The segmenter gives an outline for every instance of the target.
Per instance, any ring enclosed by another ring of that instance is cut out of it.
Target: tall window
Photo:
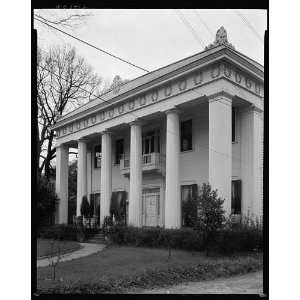
[[[124,139],[119,139],[118,141],[117,139],[115,146],[116,146],[115,151],[115,164],[120,164],[120,158],[121,160],[124,154]]]
[[[192,150],[192,120],[186,120],[188,121],[181,122],[181,149],[182,153],[184,151]]]
[[[235,142],[236,140],[236,108],[234,107],[232,107],[232,142]]]
[[[188,227],[192,227],[194,225],[193,222],[195,219],[197,215],[197,211],[196,198],[198,194],[198,188],[197,184],[193,184],[191,185],[182,185],[181,188],[181,193],[182,213],[182,226]]]
[[[143,134],[142,149],[142,154],[148,154],[156,152],[156,153],[160,153],[160,131],[158,130],[150,130],[152,131],[147,131],[147,132]]]
[[[235,180],[233,181],[232,182],[232,190],[231,213],[234,214],[241,214],[241,180]]]
[[[101,155],[102,157],[101,150],[102,152],[101,148],[101,144],[96,146],[95,145],[94,151],[95,149],[94,160],[94,167],[96,168],[100,168],[101,166]]]

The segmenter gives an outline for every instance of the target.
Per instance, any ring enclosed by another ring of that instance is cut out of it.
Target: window
[[[182,213],[182,226],[190,227],[194,226],[193,221],[197,216],[197,208],[196,201],[195,201],[198,194],[198,188],[197,184],[194,184],[190,185],[182,185],[181,188],[181,193]]]
[[[100,168],[101,166],[101,144],[96,146],[95,147],[94,151],[95,149],[94,163],[94,167],[96,168]]]
[[[186,120],[188,121],[181,122],[181,152],[192,150],[192,120]]]
[[[234,107],[232,107],[232,142],[235,142],[236,140],[236,125],[235,127],[236,119],[236,108]]]
[[[231,209],[231,213],[234,214],[241,214],[241,180],[236,180],[232,181],[232,192]]]
[[[118,141],[117,139],[115,146],[116,146],[115,151],[115,164],[120,164],[120,159],[122,159],[124,154],[124,139],[119,139]]]
[[[153,130],[149,131],[144,134],[143,133],[142,150],[142,154],[148,154],[156,152],[156,153],[160,153],[160,131],[158,130]]]

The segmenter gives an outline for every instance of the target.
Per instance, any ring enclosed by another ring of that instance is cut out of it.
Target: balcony
[[[159,173],[163,175],[165,174],[165,155],[160,153],[150,153],[148,154],[143,154],[142,157],[142,172],[148,173],[155,172]],[[129,158],[125,156],[124,158],[120,160],[120,170],[121,174],[125,176],[129,176],[130,172],[130,162]]]

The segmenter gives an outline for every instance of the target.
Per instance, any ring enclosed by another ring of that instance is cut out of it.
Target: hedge
[[[42,227],[38,230],[37,235],[38,238],[52,239],[63,240],[69,240],[78,241],[79,237],[81,236],[81,238],[80,242],[81,242],[85,239],[91,234],[95,233],[99,230],[95,229],[91,229],[87,228],[79,227],[75,225],[66,225],[60,224],[62,225],[58,225],[48,226]]]
[[[174,229],[154,228],[138,228],[130,226],[116,226],[111,227],[108,233],[111,242],[121,245],[128,245],[140,247],[158,247],[165,248],[169,247],[177,249],[200,251],[206,249],[204,237],[195,230],[191,228]],[[262,250],[263,246],[262,230],[254,227],[243,226],[233,228],[227,228],[218,232],[212,244],[208,245],[212,250],[226,254],[237,252],[244,252],[258,250]]]

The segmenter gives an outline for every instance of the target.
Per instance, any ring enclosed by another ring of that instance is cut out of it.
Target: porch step
[[[101,244],[105,243],[105,241],[104,234],[100,232],[100,233],[95,234],[89,237],[90,238],[86,241],[89,243]]]

